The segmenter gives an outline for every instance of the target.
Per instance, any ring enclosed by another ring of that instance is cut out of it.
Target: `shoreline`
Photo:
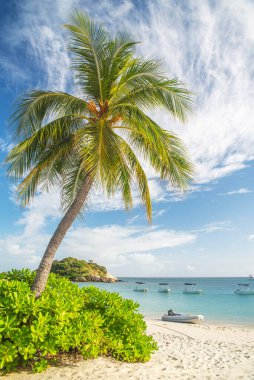
[[[218,327],[222,326],[223,327],[240,328],[254,330],[254,322],[252,323],[240,323],[221,320],[217,320],[211,319],[205,317],[204,321],[198,324],[201,325],[209,325]],[[147,322],[152,321],[156,321],[163,322],[160,317],[158,317],[154,315],[150,315],[145,313],[141,311],[138,311],[144,316],[144,320]],[[183,323],[178,323],[179,325],[183,325]],[[162,312],[161,315],[163,314]]]
[[[212,320],[205,318],[203,322],[201,323],[197,323],[197,325],[203,326],[207,325],[208,326],[222,327],[235,328],[245,329],[245,328],[249,330],[254,330],[254,324],[246,323],[247,324],[239,323],[228,322],[216,320]],[[143,314],[144,316],[144,320],[148,323],[152,321],[163,322],[160,318],[157,318],[153,316],[147,316]],[[184,325],[185,323],[177,323],[177,325]],[[173,322],[166,322],[169,323],[175,323]],[[190,325],[192,324],[186,323],[188,325]]]
[[[41,374],[32,374],[25,372],[8,374],[5,378],[12,380],[51,380],[55,379],[78,380],[82,379],[97,380],[127,380],[131,379],[138,380],[163,380],[174,379],[181,380],[204,379],[211,380],[215,379],[226,380],[254,380],[254,326],[249,328],[233,325],[204,323],[200,324],[188,324],[168,322],[164,322],[158,319],[146,319],[147,327],[147,333],[153,336],[160,349],[154,353],[150,361],[146,363],[129,363],[119,362],[113,359],[101,357],[97,359],[68,363],[58,367],[51,367]]]
[[[185,277],[181,279],[168,279],[163,277],[157,278],[143,278],[147,288],[149,289],[147,293],[137,293],[133,292],[135,281],[142,280],[142,278],[119,277],[119,279],[127,281],[123,283],[119,282],[111,284],[99,284],[93,283],[93,285],[106,290],[119,293],[121,297],[131,299],[140,304],[139,312],[149,319],[160,318],[168,309],[172,308],[175,312],[185,314],[202,314],[205,318],[205,323],[235,325],[248,327],[254,324],[254,312],[252,306],[253,296],[240,296],[234,293],[237,288],[238,284],[244,280],[236,276],[236,279],[222,277],[219,281],[217,277],[204,277],[194,280],[203,291],[203,294],[194,296],[183,294],[184,283],[193,280]],[[169,287],[171,288],[171,292],[167,294],[158,293],[158,284],[165,281],[169,283]],[[81,287],[86,286],[91,284],[80,284]]]

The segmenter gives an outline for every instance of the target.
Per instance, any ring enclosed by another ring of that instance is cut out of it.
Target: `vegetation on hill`
[[[41,297],[37,299],[30,288],[35,276],[35,272],[25,269],[0,274],[0,370],[5,372],[23,368],[30,368],[36,372],[44,371],[49,364],[60,364],[62,357],[66,359],[66,355],[82,356],[84,359],[95,358],[101,355],[110,356],[122,361],[133,362],[144,362],[150,359],[151,353],[158,348],[152,337],[146,335],[146,325],[141,314],[137,312],[138,304],[131,300],[124,299],[117,293],[110,293],[91,286],[81,288],[69,281],[54,274],[50,274],[47,286]]]
[[[78,281],[82,282],[89,281],[110,281],[107,277],[107,271],[105,267],[97,264],[93,262],[89,262],[70,257],[69,257],[59,261],[58,260],[54,260],[52,265],[51,272],[59,275],[73,281]]]

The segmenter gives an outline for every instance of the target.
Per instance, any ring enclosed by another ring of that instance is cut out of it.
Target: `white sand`
[[[52,367],[41,374],[33,374],[24,373],[8,375],[5,379],[18,380],[84,380],[128,380],[162,380],[167,379],[190,380],[194,379],[207,380],[217,379],[222,380],[233,380],[240,379],[247,380],[254,379],[254,327],[248,327],[208,325],[195,325],[164,322],[157,320],[148,320],[148,333],[152,335],[158,343],[159,349],[148,363],[128,364],[105,358],[101,358],[94,360],[82,361],[62,367]]]

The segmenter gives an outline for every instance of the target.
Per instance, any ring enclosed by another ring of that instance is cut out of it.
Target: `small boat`
[[[139,292],[148,292],[148,288],[142,286],[140,285],[145,285],[145,283],[143,282],[136,282],[137,286],[132,290]]]
[[[202,289],[198,289],[196,288],[196,284],[194,283],[184,283],[185,287],[184,291],[182,292],[185,294],[201,294],[203,293]]]
[[[174,322],[187,323],[199,323],[204,320],[204,316],[202,315],[190,315],[192,314],[186,315],[182,314],[170,315],[164,314],[162,317],[162,321]]]
[[[239,287],[241,287],[234,292],[235,294],[244,295],[254,295],[254,289],[250,288],[250,285],[248,284],[238,284]]]
[[[250,280],[254,280],[254,275],[253,274],[249,274],[248,279]]]
[[[159,287],[158,291],[162,293],[168,293],[172,290],[169,288],[169,283],[159,283]]]

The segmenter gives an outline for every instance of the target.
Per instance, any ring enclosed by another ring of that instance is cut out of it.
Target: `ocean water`
[[[140,312],[149,318],[161,318],[162,314],[166,313],[168,309],[172,309],[176,312],[190,314],[203,314],[207,322],[223,323],[245,325],[250,325],[254,326],[254,295],[238,295],[233,292],[238,288],[237,284],[242,283],[249,283],[254,290],[254,280],[249,280],[245,278],[131,278],[118,278],[124,282],[108,283],[79,283],[80,287],[92,285],[111,292],[117,292],[124,298],[132,299],[140,304]],[[197,288],[203,290],[203,294],[199,295],[183,294],[184,286],[185,282],[197,283]],[[144,286],[148,288],[148,293],[134,292],[133,290],[136,285],[135,281],[142,281],[146,283]],[[162,293],[158,292],[160,282],[168,282],[171,292],[169,293]]]

